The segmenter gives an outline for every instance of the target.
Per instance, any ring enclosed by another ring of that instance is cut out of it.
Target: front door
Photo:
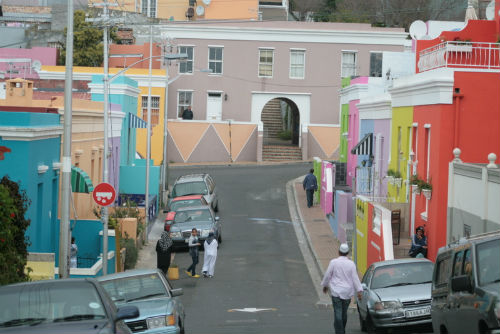
[[[207,119],[208,121],[217,120],[221,120],[222,116],[222,93],[220,92],[209,92],[207,96]]]

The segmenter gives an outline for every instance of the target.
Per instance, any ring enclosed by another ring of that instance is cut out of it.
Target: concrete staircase
[[[269,102],[265,105],[261,115],[261,119],[264,125],[264,140],[268,139],[272,139],[279,138],[278,135],[279,132],[283,131],[283,122],[281,114],[280,101],[276,99]]]
[[[263,145],[263,150],[262,155],[263,161],[293,161],[302,160],[302,152],[300,148],[296,146],[284,145]]]

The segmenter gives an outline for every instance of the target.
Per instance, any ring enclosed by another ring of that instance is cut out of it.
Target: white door
[[[222,93],[220,92],[209,92],[207,96],[207,119],[208,121],[215,120],[221,120],[222,116]]]

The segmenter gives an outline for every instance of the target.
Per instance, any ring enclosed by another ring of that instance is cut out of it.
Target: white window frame
[[[273,78],[274,72],[274,51],[275,49],[271,47],[259,47],[258,58],[258,77],[261,78]],[[270,65],[271,67],[271,75],[261,75],[261,65],[269,65],[269,63],[261,63],[261,52],[264,51],[271,51],[272,53],[272,61]]]
[[[223,71],[224,65],[223,66],[224,60],[224,46],[220,45],[209,45],[208,48],[208,68],[211,69],[210,66],[211,63],[221,63],[221,72],[219,73],[213,71],[208,75],[223,75]],[[211,60],[210,57],[210,50],[213,48],[218,48],[222,49],[221,60]]]
[[[180,114],[180,108],[182,107],[186,107],[190,105],[193,107],[193,99],[194,91],[192,90],[178,90],[177,93],[177,118],[182,118]],[[180,101],[180,94],[182,93],[190,93],[191,95],[189,103],[185,104],[181,104]],[[192,108],[193,110],[195,109],[193,108]]]
[[[158,1],[158,0],[141,0],[141,13],[146,15],[148,17],[155,18],[157,17]],[[150,10],[150,15],[148,15],[147,10],[147,8],[148,8],[147,3],[149,1],[154,3],[154,7],[149,9],[153,9],[155,10],[153,11]],[[144,4],[145,2],[146,6],[144,8]]]
[[[160,121],[160,115],[161,97],[158,95],[151,95],[151,126],[159,125]],[[141,98],[141,105],[142,119],[147,122],[147,117],[145,118],[145,114],[147,116],[148,102],[147,104],[148,96],[149,95],[142,95]],[[153,116],[157,117],[157,122],[153,122]]]
[[[182,53],[181,48],[191,48],[192,50],[192,58],[190,59],[181,60],[179,63],[179,73],[186,74],[191,74],[191,76],[194,72],[194,57],[195,46],[193,45],[179,45],[178,48],[178,52],[181,53]],[[191,71],[186,72],[182,72],[181,69],[181,67],[183,63],[187,65],[189,63],[191,63]]]
[[[357,74],[357,69],[358,51],[356,50],[342,50],[341,53],[341,77],[343,78],[347,77],[356,76]],[[345,72],[347,72],[343,69],[348,66],[344,66],[344,54],[353,54],[354,56],[354,63],[352,67],[353,71],[354,74],[347,75]]]
[[[306,54],[306,50],[304,49],[290,49],[290,63],[289,78],[292,79],[305,79],[305,74]],[[303,57],[303,61],[301,65],[292,64],[292,55],[295,53],[301,53]],[[301,68],[302,70],[302,76],[293,76],[292,71],[292,69],[299,69]]]

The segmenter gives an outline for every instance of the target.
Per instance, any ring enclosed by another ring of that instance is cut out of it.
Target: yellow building
[[[119,6],[113,8],[115,9],[138,13],[142,13],[149,17],[164,19],[175,21],[198,20],[257,20],[259,15],[259,0],[201,0],[197,1],[193,0],[150,0],[149,9],[147,0],[124,0],[119,2]],[[89,4],[102,2],[102,1],[92,0]]]

